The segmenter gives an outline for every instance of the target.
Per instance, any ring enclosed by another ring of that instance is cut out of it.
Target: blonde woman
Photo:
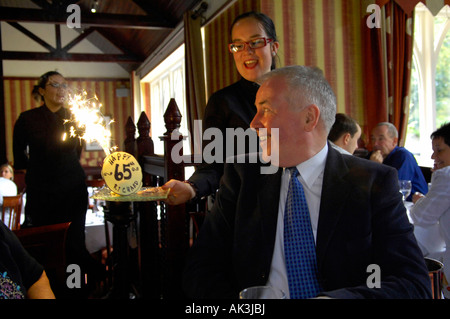
[[[1,166],[0,167],[1,177],[12,180],[14,180],[14,173],[13,169],[10,165],[6,163]]]

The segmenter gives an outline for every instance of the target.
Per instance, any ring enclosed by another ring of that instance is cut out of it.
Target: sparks
[[[69,95],[68,101],[72,115],[72,119],[68,120],[70,122],[74,122],[81,132],[78,132],[72,125],[70,128],[70,136],[75,137],[77,136],[89,143],[96,141],[100,144],[107,157],[111,152],[110,148],[111,132],[107,127],[115,121],[111,120],[108,124],[100,110],[102,104],[98,102],[97,96],[90,98],[87,97],[87,92],[83,90],[82,94]]]

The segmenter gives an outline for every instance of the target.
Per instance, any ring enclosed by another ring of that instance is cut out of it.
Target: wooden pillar
[[[135,135],[136,129],[135,125],[130,115],[125,126],[126,138],[124,142],[124,150],[135,157],[137,156],[136,141]]]
[[[157,206],[160,204],[154,201],[149,202],[137,202],[138,211],[140,258],[141,265],[142,291],[143,298],[148,299],[160,299],[162,295],[161,288],[162,284],[161,279],[161,267],[159,237],[159,227]],[[139,162],[143,170],[143,186],[154,186],[157,177],[145,173],[143,156],[149,156],[154,155],[154,145],[149,133],[151,125],[144,111],[142,112],[138,121],[137,126],[139,135],[136,140],[136,146],[135,155]],[[126,128],[130,138],[129,142],[131,145],[131,135],[134,135],[134,125],[130,118]]]
[[[182,272],[184,264],[184,260],[189,247],[188,224],[188,218],[184,204],[174,206],[168,205],[164,217],[163,230],[165,259],[167,263],[166,273],[164,277],[164,285],[165,289],[164,294],[167,298],[182,298],[183,294],[181,286],[182,278]],[[160,139],[164,141],[165,159],[165,173],[166,181],[171,179],[184,180],[184,165],[174,163],[171,154],[175,145],[182,141],[181,133],[177,139],[171,139],[172,133],[178,134],[182,117],[177,105],[175,99],[171,99],[164,115],[165,124],[167,131]],[[182,148],[179,154],[182,157]]]
[[[136,146],[137,148],[135,156],[143,169],[144,170],[144,162],[143,156],[150,156],[154,155],[154,144],[152,139],[150,136],[150,130],[151,124],[145,112],[141,112],[141,114],[137,123],[137,126],[139,134],[138,138],[136,140]],[[143,178],[143,186],[156,186],[158,177],[154,176],[151,176],[144,171]],[[131,132],[131,126],[130,129],[130,134]]]
[[[137,139],[137,143],[138,159],[141,160],[141,156],[148,155],[154,155],[154,146],[153,141],[150,136],[150,130],[151,124],[146,115],[145,112],[142,111],[137,124],[139,135]]]

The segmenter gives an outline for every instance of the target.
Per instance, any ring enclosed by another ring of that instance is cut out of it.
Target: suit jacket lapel
[[[350,185],[345,181],[344,176],[348,173],[348,168],[343,159],[342,155],[329,146],[325,169],[324,173],[318,224],[316,247],[319,271],[330,239],[331,239],[336,225],[343,211],[343,206],[350,193]]]

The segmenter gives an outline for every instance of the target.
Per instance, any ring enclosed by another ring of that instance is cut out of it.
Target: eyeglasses
[[[67,89],[68,87],[69,86],[65,83],[50,82],[46,84],[49,85],[53,87],[53,88],[60,89],[58,88]]]
[[[262,37],[263,38],[256,38],[251,40],[247,42],[243,41],[231,43],[229,45],[229,51],[232,53],[236,53],[244,50],[246,45],[248,45],[251,49],[255,49],[264,47],[265,46],[269,43],[273,41],[273,39],[266,38]]]

